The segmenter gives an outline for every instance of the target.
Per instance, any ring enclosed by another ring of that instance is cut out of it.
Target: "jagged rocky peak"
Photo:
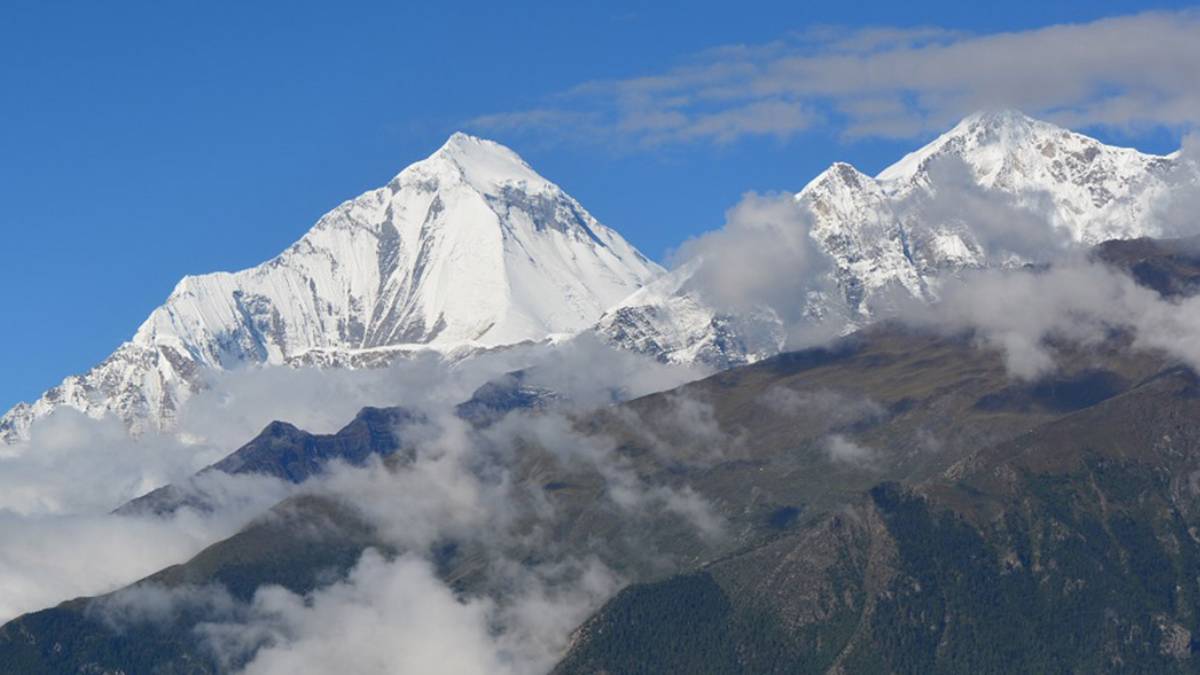
[[[974,113],[943,135],[881,172],[877,177],[886,192],[898,198],[935,189],[940,181],[935,174],[940,164],[943,171],[964,165],[977,185],[1015,196],[1020,203],[1046,211],[1041,205],[1047,198],[1052,205],[1046,214],[1055,225],[1066,229],[1075,241],[1091,245],[1113,238],[1128,238],[1146,234],[1159,234],[1153,221],[1155,205],[1170,189],[1165,180],[1177,163],[1175,155],[1166,156],[1144,153],[1135,149],[1106,145],[1095,139],[1012,110]]]
[[[844,222],[857,228],[863,226],[862,218],[869,215],[873,217],[879,206],[888,198],[875,179],[863,173],[848,163],[837,162],[813,179],[796,195],[796,199],[809,210],[814,217],[813,227],[818,232],[837,222]]]
[[[910,256],[921,267],[959,267],[983,264],[989,254],[985,243],[975,236],[970,213],[953,206],[955,194],[970,191],[974,197],[993,192],[1007,204],[1066,233],[1073,242],[1090,245],[1110,239],[1163,234],[1156,210],[1171,191],[1179,163],[1176,155],[1164,156],[1142,153],[1134,149],[1109,146],[1094,139],[1012,110],[978,112],[870,179],[849,165],[836,163],[810,183],[797,196],[810,207],[815,216],[814,235],[825,240],[874,230],[879,237],[892,238],[902,229]]]
[[[1046,180],[1045,189],[1053,189],[1063,183],[1104,183],[1117,178],[1163,168],[1171,162],[1169,157],[1143,153],[1135,149],[1106,145],[1095,139],[1044,121],[1034,119],[1014,110],[978,112],[965,118],[951,130],[882,171],[876,178],[898,189],[905,183],[926,178],[931,163],[940,157],[955,156],[965,161],[981,184],[1003,190],[1023,189],[1034,178]],[[1095,201],[1101,202],[1116,195],[1097,192]]]
[[[1196,169],[1181,160],[1181,153],[1161,156],[1113,146],[1010,109],[974,113],[931,142],[909,154],[873,178],[844,162],[833,163],[795,195],[811,216],[811,236],[832,261],[831,274],[839,292],[825,296],[830,304],[816,315],[848,317],[850,328],[883,315],[908,298],[935,299],[940,281],[965,269],[1038,261],[1021,256],[1029,251],[1002,250],[1009,215],[1024,219],[1026,226],[1044,227],[1047,242],[1091,245],[1108,240],[1164,235],[1158,212],[1180,183],[1200,184]],[[727,350],[698,351],[692,346],[709,342],[718,313],[690,291],[686,270],[673,273],[672,294],[644,292],[627,300],[619,311],[607,315],[598,330],[616,342],[675,362],[700,358],[717,367],[760,358],[770,350],[746,350],[735,333],[720,342]],[[985,209],[989,203],[1007,210],[984,223],[972,208]]]
[[[978,171],[977,176],[984,180],[994,179],[999,167],[1026,146],[1037,144],[1039,140],[1048,141],[1057,136],[1071,136],[1071,132],[1048,123],[1033,119],[1015,110],[1006,109],[995,111],[980,111],[966,117],[951,129],[924,146],[910,153],[878,174],[879,181],[896,185],[913,180],[928,170],[931,160],[951,153],[967,160],[970,166]],[[1096,142],[1081,136],[1088,141]]]
[[[606,310],[663,272],[614,231],[597,222],[579,203],[535,171],[512,150],[494,142],[457,132],[431,156],[406,168],[384,186],[338,205],[282,254],[252,269],[185,277],[124,346],[91,372],[70,378],[30,406],[15,408],[0,421],[0,434],[10,441],[27,433],[32,420],[64,405],[98,416],[113,412],[135,428],[168,427],[179,404],[203,386],[205,372],[255,364],[380,365],[407,351],[430,349],[457,355],[581,330],[594,323]]]

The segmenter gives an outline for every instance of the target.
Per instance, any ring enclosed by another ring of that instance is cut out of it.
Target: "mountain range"
[[[1200,185],[1200,168],[1177,152],[1163,157],[1111,146],[1012,110],[972,114],[941,136],[871,178],[847,163],[835,163],[794,195],[809,216],[809,235],[831,260],[833,288],[809,314],[837,320],[842,333],[888,315],[906,300],[935,300],[942,281],[964,270],[1045,262],[1071,248],[1092,246],[1106,240],[1173,235],[1169,212],[1173,193]],[[785,345],[789,326],[769,305],[736,312],[722,311],[694,281],[704,261],[692,261],[639,291],[601,319],[598,329],[619,344],[674,362],[701,361],[718,368],[753,362],[779,352]]]
[[[722,247],[698,247],[672,271],[660,268],[504,146],[460,133],[386,184],[332,210],[286,252],[250,270],[185,278],[128,342],[98,366],[8,413],[0,424],[6,442],[22,443],[41,418],[63,407],[121,419],[133,434],[171,429],[182,407],[220,372],[263,367],[374,368],[432,354],[442,365],[488,365],[481,355],[507,349],[484,383],[404,402],[374,401],[333,433],[314,433],[280,419],[192,477],[150,491],[98,520],[181,524],[209,517],[245,495],[229,486],[259,479],[287,497],[168,568],[15,618],[0,626],[0,673],[214,673],[239,671],[284,654],[282,672],[318,668],[300,645],[379,652],[378,668],[392,668],[410,633],[430,639],[429,654],[495,650],[508,670],[580,674],[728,672],[1196,672],[1200,636],[1200,391],[1188,318],[1200,286],[1200,240],[1182,237],[1177,196],[1200,187],[1200,169],[1184,152],[1158,156],[1111,146],[1011,111],[978,113],[872,178],[839,162],[795,193],[769,198],[783,216],[758,244],[810,247],[815,253],[784,293],[730,304],[712,267],[731,264]],[[1115,283],[1116,296],[1080,289],[1090,306],[1035,304],[1030,313],[1064,311],[1069,318],[1032,332],[1051,365],[1030,375],[1014,372],[1009,357],[1027,336],[1015,325],[997,342],[989,324],[914,319],[937,312],[979,272],[1032,294],[1064,281]],[[594,373],[613,357],[658,367],[621,351],[589,351],[598,343],[697,370],[634,398]],[[381,642],[343,611],[389,630],[403,625]],[[519,348],[563,358],[524,365]],[[808,328],[825,336],[819,346],[795,344]],[[572,398],[580,379],[600,393]],[[436,636],[417,629],[441,620],[447,625]]]
[[[0,419],[0,437],[11,443],[27,437],[34,421],[65,405],[94,417],[115,414],[134,432],[170,429],[180,405],[203,387],[213,371],[268,365],[356,368],[384,365],[411,353],[432,350],[453,360],[509,345],[591,332],[618,346],[671,363],[699,364],[717,369],[758,361],[786,348],[791,325],[769,305],[726,309],[696,281],[706,262],[695,258],[666,273],[505,146],[463,134],[454,134],[433,156],[409,166],[386,185],[337,206],[284,253],[250,270],[185,277],[128,341],[88,373],[67,378],[32,404],[20,403]],[[804,319],[827,322],[843,334],[896,310],[906,299],[933,300],[943,279],[967,269],[1045,261],[1069,248],[1114,239],[1172,235],[1168,212],[1175,189],[1200,184],[1200,169],[1179,152],[1161,157],[1113,146],[1012,111],[977,113],[872,178],[845,163],[835,163],[794,195],[808,216],[808,235],[830,262],[827,282],[808,299]],[[978,215],[1004,213],[1001,223]]]
[[[487,433],[488,420],[472,424],[475,441],[503,456],[523,514],[510,524],[519,536],[497,539],[493,531],[450,530],[430,543],[439,576],[465,598],[514,592],[496,561],[514,559],[533,566],[581,555],[596,556],[629,581],[574,631],[554,673],[816,672],[1193,672],[1200,599],[1194,572],[1199,559],[1196,418],[1200,386],[1194,373],[1165,354],[1135,348],[1117,331],[1098,344],[1060,343],[1056,371],[1036,381],[1013,381],[1000,354],[966,335],[936,334],[884,321],[827,346],[778,355],[663,392],[574,417],[573,444],[606,438],[633,480],[659,491],[690,491],[714,506],[723,535],[706,537],[668,509],[621,510],[621,493],[601,466],[569,461],[579,451],[537,431],[544,412],[516,407],[519,452],[504,454]],[[391,510],[383,522],[362,511],[364,503],[319,487],[299,492],[233,536],[126,588],[22,616],[0,627],[0,671],[27,673],[92,672],[214,673],[236,670],[275,640],[247,631],[234,658],[214,651],[210,641],[232,610],[266,588],[310,595],[347,574],[370,549],[394,559],[405,555],[386,523],[406,516]],[[400,482],[422,461],[402,448],[407,411],[368,409],[336,435],[321,437],[275,423],[215,469],[237,473],[244,467],[297,480],[340,453],[356,460],[371,452],[385,457],[381,469]],[[1096,260],[1159,285],[1164,298],[1193,287],[1200,274],[1196,242],[1111,241],[1093,251]],[[706,409],[704,433],[681,405]],[[715,457],[696,443],[731,442]],[[194,599],[219,588],[228,594],[208,602]],[[167,615],[159,609],[173,596],[180,609]],[[124,610],[148,602],[146,616]],[[479,400],[498,401],[490,386]]]

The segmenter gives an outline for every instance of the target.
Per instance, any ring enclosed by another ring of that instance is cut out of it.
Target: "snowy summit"
[[[832,262],[833,285],[839,293],[815,313],[848,319],[847,331],[887,312],[889,302],[905,297],[925,301],[936,298],[939,281],[962,270],[1045,260],[1055,247],[1090,246],[1109,239],[1172,236],[1171,225],[1161,215],[1178,186],[1200,184],[1200,172],[1178,153],[1162,156],[1106,145],[1090,137],[1008,110],[973,114],[939,137],[872,177],[841,161],[827,168],[794,196],[810,215],[810,236]],[[720,313],[693,291],[687,280],[695,266],[678,269],[605,316],[597,329],[614,342],[670,362],[704,362],[718,369],[757,360],[783,350],[783,326],[772,327],[769,312],[734,317]],[[1006,213],[998,222],[982,218],[985,213]]]
[[[543,339],[552,334],[576,332],[594,323],[602,313],[662,271],[612,230],[597,222],[577,201],[537,173],[512,150],[493,142],[457,132],[431,156],[406,168],[387,184],[336,207],[284,253],[250,270],[184,277],[168,298],[114,354],[86,374],[69,377],[35,403],[18,405],[0,421],[0,433],[9,442],[25,436],[33,420],[64,404],[96,417],[112,412],[136,430],[169,427],[179,404],[202,386],[203,372],[260,364],[306,364],[346,366],[384,362],[396,353],[411,349],[468,350]]]

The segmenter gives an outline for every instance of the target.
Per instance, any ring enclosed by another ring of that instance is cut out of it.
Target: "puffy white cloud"
[[[545,500],[540,482],[519,480],[519,468],[532,452],[542,453],[572,475],[590,474],[604,480],[603,508],[611,509],[630,537],[641,537],[637,522],[658,522],[666,514],[693,530],[703,540],[718,542],[725,534],[724,523],[705,499],[687,486],[673,487],[645,480],[621,454],[612,438],[578,431],[574,419],[556,412],[516,413],[481,431],[442,411],[412,436],[416,457],[390,470],[377,460],[362,468],[337,465],[299,490],[335,497],[354,507],[375,526],[383,541],[400,553],[392,560],[369,550],[347,577],[302,596],[277,587],[261,588],[248,605],[230,601],[223,589],[213,587],[139,588],[105,601],[95,608],[114,625],[169,619],[185,608],[201,610],[210,618],[198,631],[229,668],[245,664],[247,673],[326,672],[335,667],[354,672],[539,672],[550,668],[566,649],[570,631],[621,586],[622,579],[584,547],[573,550],[555,537],[556,507]],[[453,589],[435,572],[436,547],[448,541],[485,556],[487,563],[466,591]],[[657,564],[659,554],[648,543],[633,553]],[[684,417],[707,416],[689,408]],[[704,437],[720,433],[714,426]]]
[[[404,557],[389,563],[375,553],[366,554],[347,579],[304,598],[278,588],[263,589],[256,595],[251,616],[258,621],[254,634],[269,633],[270,641],[245,668],[246,674],[278,674],[330,672],[387,673],[447,672],[472,674],[516,672],[499,658],[490,633],[490,618],[495,605],[487,599],[461,600],[435,576],[429,565],[422,560]],[[245,627],[236,623],[226,627],[239,634]]]
[[[61,409],[36,424],[29,442],[0,448],[0,594],[0,622],[78,596],[108,592],[198,553],[204,546],[229,535],[287,494],[287,487],[271,478],[208,476],[203,481],[206,488],[221,497],[221,509],[205,515],[185,509],[169,517],[110,515],[112,509],[165,483],[181,480],[228,451],[212,445],[186,443],[172,436],[150,435],[133,441],[116,419],[93,420],[71,409]]]
[[[833,262],[811,236],[812,216],[791,194],[761,194],[750,192],[727,212],[724,226],[685,241],[671,256],[676,270],[690,274],[680,291],[694,295],[734,323],[741,339],[773,350],[781,342],[791,350],[823,342],[837,335],[846,322],[848,314],[832,276]]]
[[[700,371],[668,367],[585,338],[553,345],[521,347],[457,364],[419,359],[376,371],[346,372],[264,369],[223,374],[185,406],[179,415],[181,436],[149,434],[132,440],[114,420],[93,420],[66,410],[36,424],[32,439],[0,459],[0,480],[21,489],[0,496],[0,540],[0,620],[72,597],[108,592],[193,555],[205,546],[231,534],[284,497],[301,491],[331,495],[349,504],[376,526],[381,538],[401,555],[390,561],[375,553],[365,555],[349,576],[302,597],[279,588],[263,588],[249,604],[235,601],[219,587],[164,588],[146,584],[111,596],[92,608],[117,629],[136,622],[169,620],[186,607],[212,618],[202,633],[231,667],[249,660],[247,672],[326,672],[335,666],[353,672],[527,672],[548,669],[565,648],[568,633],[620,585],[620,577],[586,552],[570,552],[548,535],[556,510],[538,482],[519,483],[516,472],[533,447],[570,472],[584,472],[605,482],[603,506],[623,518],[671,518],[707,542],[724,537],[723,523],[703,497],[690,489],[647,482],[620,454],[611,439],[579,432],[572,414],[623,397],[644,394],[697,377]],[[219,504],[216,513],[199,514],[185,508],[168,517],[109,515],[109,509],[165,482],[179,480],[243,443],[271,419],[283,417],[315,431],[331,432],[348,421],[362,405],[398,405],[420,409],[427,419],[404,430],[415,452],[412,461],[389,469],[378,459],[361,468],[341,465],[299,487],[266,478],[205,474],[198,479]],[[551,389],[568,401],[559,411],[515,413],[480,431],[453,415],[454,406],[491,378],[518,368],[529,369],[524,384]],[[468,594],[451,588],[435,573],[435,549],[447,540],[484,552],[489,561],[480,583]],[[705,421],[705,411],[684,406],[682,423]],[[648,546],[638,553],[657,563],[659,553]]]
[[[1178,155],[1179,160],[1171,169],[1167,175],[1167,183],[1170,189],[1161,201],[1152,206],[1151,221],[1167,237],[1182,237],[1194,235],[1200,231],[1200,183],[1200,134],[1190,133],[1184,137]]]
[[[951,331],[971,331],[986,345],[1003,350],[1008,370],[1019,378],[1036,378],[1056,367],[1050,341],[1063,340],[1082,345],[1097,344],[1119,329],[1133,334],[1133,348],[1159,350],[1195,368],[1200,368],[1200,297],[1194,296],[1178,300],[1163,299],[1154,291],[1137,284],[1130,276],[1106,266],[1077,259],[1061,262],[1044,271],[1018,270],[989,270],[969,274],[944,288],[942,300],[931,307],[907,318],[919,324]]]
[[[876,461],[877,457],[876,451],[861,445],[840,434],[833,434],[825,439],[824,447],[831,461],[835,463],[847,464],[860,467],[869,467]]]
[[[766,194],[748,193],[727,212],[723,227],[685,241],[672,256],[677,267],[695,261],[696,268],[688,283],[688,289],[699,292],[707,301],[723,311],[746,312],[768,307],[786,321],[793,322],[805,317],[808,294],[829,289],[829,273],[833,263],[810,235],[812,217],[790,194]]]
[[[527,384],[548,389],[558,394],[575,409],[589,409],[673,388],[706,375],[710,372],[698,366],[678,365],[667,365],[645,356],[612,346],[591,333],[582,333],[549,349],[537,347],[526,350]]]

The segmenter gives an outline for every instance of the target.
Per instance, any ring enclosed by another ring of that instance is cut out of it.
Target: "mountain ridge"
[[[783,354],[581,417],[580,431],[605,437],[648,485],[687,485],[719,508],[735,538],[718,542],[686,541],[668,570],[630,567],[630,585],[597,610],[574,635],[557,672],[623,672],[647,664],[660,671],[805,672],[799,665],[838,662],[842,650],[861,659],[881,639],[888,659],[913,655],[954,662],[980,650],[959,606],[946,610],[935,603],[944,591],[915,556],[936,544],[945,556],[950,599],[979,600],[971,592],[992,587],[963,585],[985,572],[993,583],[1038,571],[1027,548],[994,560],[991,534],[981,544],[973,530],[922,515],[920,496],[947,484],[955,490],[954,508],[978,503],[980,485],[1049,502],[1039,490],[1016,490],[1009,474],[990,471],[992,459],[1021,455],[1035,473],[1029,487],[1091,499],[1098,488],[1077,482],[1061,487],[1057,464],[1074,465],[1096,438],[1113,452],[1131,446],[1145,466],[1194,467],[1198,455],[1153,442],[1196,410],[1195,377],[1159,355],[1134,351],[1119,336],[1103,345],[1064,347],[1060,371],[1034,384],[1011,381],[999,355],[966,337],[934,334],[885,322],[825,348]],[[279,585],[304,595],[343,576],[369,547],[396,555],[395,545],[342,496],[317,493],[290,498],[234,536],[109,596],[78,599],[20,617],[0,627],[0,667],[22,672],[61,672],[78,668],[222,672],[195,626],[222,618],[208,607],[116,630],[104,621],[104,607],[141,588],[173,589],[218,584],[243,603],[261,587]],[[676,546],[680,532],[605,509],[605,480],[550,461],[535,433],[513,458],[515,477],[556,506],[555,539],[614,563],[634,561],[625,528],[633,528],[664,546]],[[1139,591],[1118,558],[1138,549],[1128,543],[1070,559],[1043,508],[1032,521],[1053,558],[1107,582],[1118,599]],[[488,556],[467,541],[429,552],[446,582],[465,597],[484,592]],[[721,461],[710,462],[677,418],[681,399],[709,406],[719,435],[741,439]],[[922,617],[931,606],[956,618],[934,628],[958,649],[942,656],[938,639],[911,650],[886,639],[931,634],[928,627],[873,623],[875,617]],[[1179,261],[1173,243],[1119,242],[1096,253],[1121,265]],[[1124,475],[1149,482],[1161,474],[1111,465],[1099,477],[1109,503],[1138,504],[1144,482],[1119,491]],[[867,464],[839,460],[827,446],[830,438],[847,438],[874,453]],[[1137,645],[1098,632],[1094,637],[1125,655],[1147,656]],[[1087,429],[1091,437],[1075,444],[1062,442],[1061,426]],[[1081,399],[1078,385],[1099,375],[1111,384]],[[286,445],[307,443],[292,427],[278,425]],[[1189,472],[1175,472],[1170,490],[1186,492]],[[1091,626],[1106,619],[1097,607],[1082,607]],[[1143,423],[1137,414],[1156,401],[1157,419]],[[1041,631],[1021,637],[1037,647],[1052,633]],[[405,472],[404,456],[393,454],[388,470]],[[539,547],[519,560],[535,561],[554,547]],[[1168,615],[1169,620],[1194,629],[1194,617]],[[1043,609],[1062,599],[1038,594]],[[396,448],[385,434],[380,451]],[[924,530],[938,535],[931,541],[916,537]],[[847,666],[847,672],[887,670]],[[1027,445],[1032,433],[1048,441]],[[1056,583],[1064,576],[1045,564]],[[704,661],[716,649],[724,658]]]
[[[384,186],[338,205],[286,251],[251,270],[185,277],[128,341],[86,375],[69,377],[31,404],[20,403],[0,419],[0,439],[11,443],[26,437],[34,420],[65,404],[95,417],[115,413],[135,432],[170,428],[180,402],[202,389],[207,371],[265,364],[349,368],[382,366],[416,351],[433,350],[453,360],[512,344],[591,332],[619,347],[670,363],[698,364],[717,369],[758,361],[787,348],[793,326],[773,307],[761,304],[734,311],[719,309],[695,281],[705,261],[694,259],[666,274],[505,146],[457,132],[427,159],[405,168]],[[976,113],[873,177],[844,162],[836,162],[793,195],[808,217],[807,233],[831,267],[828,286],[810,290],[803,304],[804,322],[823,325],[822,334],[848,333],[894,311],[905,302],[935,300],[943,282],[969,269],[1043,262],[1063,251],[1109,239],[1172,235],[1158,213],[1179,186],[1200,190],[1200,168],[1181,152],[1158,156],[1110,145],[1010,110]]]
[[[1067,251],[1113,239],[1175,236],[1162,211],[1179,189],[1200,190],[1200,168],[1180,152],[1160,156],[1104,144],[1090,137],[1008,110],[972,114],[951,129],[872,177],[845,162],[836,162],[812,179],[793,198],[807,210],[809,234],[832,263],[834,294],[812,313],[843,322],[832,329],[845,334],[893,311],[898,299],[926,302],[937,298],[940,284],[965,270],[1046,262]],[[596,329],[613,342],[669,362],[703,361],[717,369],[753,362],[784,349],[788,327],[778,318],[740,332],[739,318],[720,310],[689,283],[701,263],[694,260],[691,267],[672,272],[671,293],[649,297],[639,306],[627,301],[604,317]],[[731,350],[712,349],[712,326],[734,327],[722,340]],[[767,333],[780,337],[776,343],[760,338]]]

